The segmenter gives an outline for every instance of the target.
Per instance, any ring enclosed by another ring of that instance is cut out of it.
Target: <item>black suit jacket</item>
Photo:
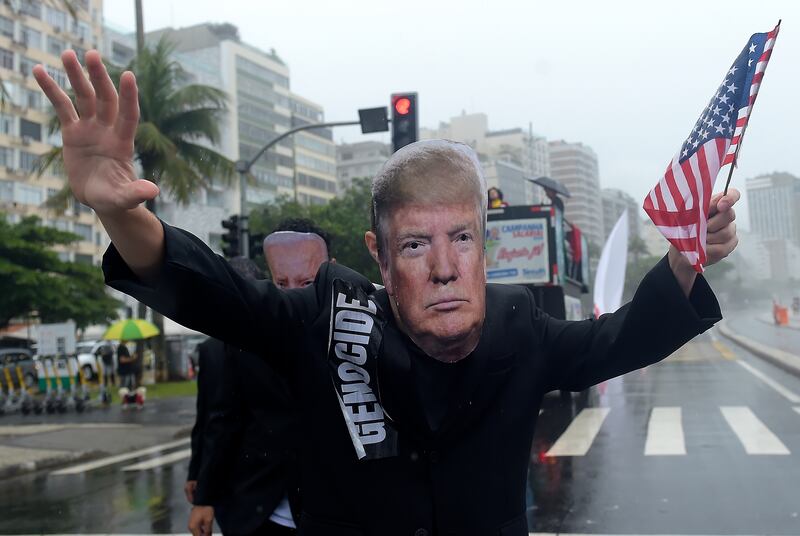
[[[200,368],[198,400],[203,400],[202,456],[197,466],[197,485],[194,504],[214,506],[216,518],[224,534],[251,534],[266,521],[282,498],[289,492],[292,499],[296,498],[295,452],[293,448],[295,417],[288,381],[272,369],[265,359],[227,345],[220,340],[211,338],[199,346]],[[293,500],[294,511],[300,512],[297,502]]]
[[[661,360],[721,317],[717,302],[702,276],[698,277],[689,300],[682,293],[664,257],[644,279],[631,303],[600,319],[575,322],[553,319],[536,307],[532,293],[522,286],[489,284],[486,288],[486,318],[478,348],[466,358],[466,370],[441,427],[434,433],[428,427],[414,379],[415,354],[421,352],[397,327],[384,290],[375,292],[369,280],[339,265],[322,265],[314,286],[285,293],[270,283],[245,281],[196,237],[165,224],[165,260],[155,287],[147,286],[138,281],[112,246],[104,256],[106,282],[184,324],[285,364],[296,382],[299,419],[299,463],[303,510],[298,530],[304,535],[407,535],[411,534],[526,535],[525,484],[533,432],[543,394],[554,389],[580,389]],[[380,407],[398,433],[397,455],[380,459],[358,459],[335,391],[328,356],[336,280],[346,281],[370,293],[382,319],[380,347],[376,358]]]

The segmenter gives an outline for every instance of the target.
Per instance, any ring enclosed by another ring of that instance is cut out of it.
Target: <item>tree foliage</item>
[[[109,75],[117,88],[122,73],[130,69],[136,76],[139,95],[140,120],[135,139],[134,156],[142,168],[143,177],[155,183],[163,190],[169,192],[178,203],[189,204],[195,193],[217,181],[228,185],[234,176],[234,166],[232,162],[205,144],[217,144],[220,136],[219,123],[226,108],[226,93],[216,88],[200,84],[191,84],[189,76],[178,63],[171,58],[175,46],[163,38],[154,46],[146,48],[124,68],[107,64]],[[61,147],[56,147],[43,155],[39,164],[39,174],[50,168],[58,172],[62,166]],[[51,198],[50,205],[62,208],[71,195],[67,185],[61,194]],[[61,126],[54,115],[50,123],[50,132],[57,132]]]
[[[116,312],[119,302],[106,294],[102,277],[97,267],[71,262],[62,262],[52,247],[58,245],[68,245],[80,238],[73,234],[42,226],[36,216],[25,217],[19,224],[8,224],[5,218],[0,217],[0,327],[7,326],[13,318],[23,318],[29,316],[35,311],[41,321],[47,323],[74,320],[79,330],[96,323],[106,323],[116,318]]]
[[[282,220],[288,218],[308,218],[331,235],[330,254],[337,262],[361,273],[374,282],[381,282],[378,266],[369,254],[364,241],[364,233],[370,229],[370,212],[371,200],[370,179],[354,179],[350,188],[326,205],[317,205],[303,206],[286,197],[255,209],[250,215],[251,232],[268,234],[273,231]],[[255,257],[260,261],[261,255]]]

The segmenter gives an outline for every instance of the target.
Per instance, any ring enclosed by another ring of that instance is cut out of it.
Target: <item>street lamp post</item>
[[[246,205],[247,175],[258,159],[268,150],[282,140],[298,132],[318,128],[359,125],[362,121],[342,121],[338,122],[321,123],[305,125],[293,128],[269,141],[256,155],[249,160],[240,160],[235,163],[236,170],[239,174],[240,198],[241,211],[240,222],[240,228],[241,236],[240,240],[242,256],[249,257],[249,219],[247,215]],[[298,186],[295,172],[294,186],[294,199],[298,200]]]

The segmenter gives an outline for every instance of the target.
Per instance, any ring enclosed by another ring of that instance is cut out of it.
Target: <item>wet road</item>
[[[546,398],[532,449],[528,486],[529,524],[531,532],[562,532],[608,534],[800,534],[800,381],[728,343],[705,335],[661,364],[612,381],[566,402],[557,396]],[[181,490],[187,472],[186,443],[172,442],[161,453],[152,451],[97,467],[78,467],[70,474],[41,474],[0,482],[0,533],[120,533],[131,534],[184,532],[189,509]]]

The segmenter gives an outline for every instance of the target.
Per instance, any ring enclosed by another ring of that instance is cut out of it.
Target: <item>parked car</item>
[[[116,344],[114,341],[102,340],[88,340],[86,341],[81,341],[76,344],[76,350],[78,362],[87,380],[93,380],[97,379],[98,370],[97,369],[97,359],[108,346],[114,356],[115,367],[116,369]]]
[[[18,380],[16,367],[20,366],[22,370],[24,383],[29,388],[34,387],[37,383],[38,379],[32,350],[25,348],[0,348],[0,366],[8,367],[14,384],[17,385]],[[5,386],[6,379],[4,375],[2,381]]]

